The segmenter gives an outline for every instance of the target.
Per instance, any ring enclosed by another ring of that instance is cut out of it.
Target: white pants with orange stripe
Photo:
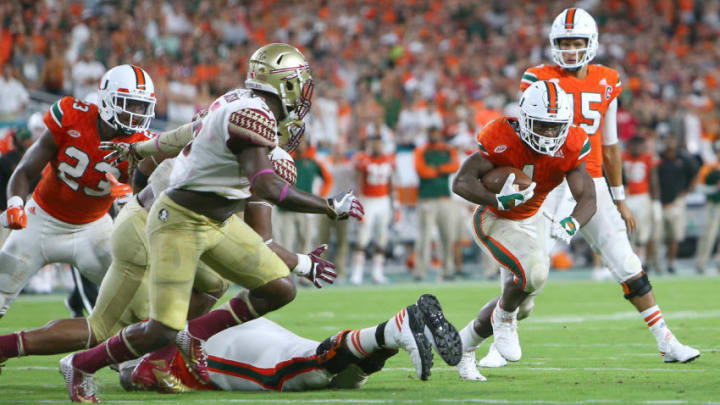
[[[516,283],[522,287],[525,292],[535,295],[541,290],[547,281],[550,263],[545,238],[545,223],[542,214],[538,213],[531,217],[523,220],[512,220],[499,217],[486,207],[479,206],[473,215],[473,236],[475,241],[482,249],[488,257],[492,257],[502,268],[503,278],[512,277]]]
[[[317,365],[316,352],[319,342],[301,337],[265,318],[259,318],[225,330],[211,337],[206,344],[211,383],[223,390],[252,391],[264,390],[295,391],[326,388],[334,375]]]
[[[596,212],[587,224],[580,229],[581,233],[596,253],[602,257],[603,262],[609,269],[614,278],[618,282],[623,282],[642,272],[642,263],[633,250],[628,237],[626,226],[611,197],[608,186],[604,178],[593,178],[595,187],[597,208]],[[544,209],[553,215],[556,220],[560,220],[570,215],[575,205],[574,201],[572,204],[560,204],[555,212],[543,205]],[[565,181],[559,187],[568,187]]]
[[[87,224],[77,225],[58,220],[43,210],[31,198],[25,206],[28,220],[27,227],[21,230],[13,230],[5,242],[0,253],[0,316],[4,315],[31,277],[44,265],[52,263],[66,263],[76,268],[91,281],[99,285],[112,261],[110,239],[112,232],[112,220],[108,214],[97,220]]]
[[[365,213],[362,220],[358,225],[358,249],[365,249],[368,245],[371,238],[381,250],[385,248],[388,240],[389,228],[393,214],[390,197],[389,196],[373,197],[362,196],[361,199]]]

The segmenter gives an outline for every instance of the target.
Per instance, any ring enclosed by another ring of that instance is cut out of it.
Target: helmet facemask
[[[278,123],[278,145],[289,153],[292,153],[299,145],[303,137],[305,129],[305,124],[302,120],[294,119],[294,112],[285,119]]]
[[[560,122],[540,120],[521,113],[520,127],[522,139],[534,150],[539,153],[554,156],[564,143],[567,137],[569,131],[570,123],[562,121]]]
[[[111,92],[106,100],[101,100],[102,103],[107,103],[107,107],[112,111],[112,117],[109,123],[110,125],[114,124],[116,129],[127,135],[131,135],[137,132],[141,132],[148,129],[152,120],[155,117],[154,110],[156,99],[152,97],[148,97],[136,94],[132,94],[119,92]]]
[[[551,156],[555,156],[566,140],[573,117],[569,95],[562,90],[555,82],[537,81],[530,86],[523,94],[519,102],[520,112],[519,116],[520,138],[535,152]]]
[[[594,59],[597,48],[597,45],[591,46],[591,37],[574,36],[572,37],[561,37],[555,38],[551,37],[551,48],[553,61],[558,65],[567,70],[574,71],[581,68]],[[579,39],[577,38],[585,40],[586,44],[585,48],[565,49],[561,49],[559,42],[563,39]],[[567,63],[566,60],[565,55],[574,55],[575,63]],[[595,38],[595,42],[597,43],[597,38]]]

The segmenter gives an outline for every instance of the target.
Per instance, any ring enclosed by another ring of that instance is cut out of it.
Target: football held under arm
[[[566,179],[571,192],[577,203],[571,215],[581,226],[585,225],[592,217],[596,211],[596,203],[595,186],[592,178],[587,171],[584,162],[566,173]]]
[[[479,152],[476,152],[468,158],[467,158],[460,168],[452,184],[452,191],[467,200],[475,204],[486,205],[494,207],[498,206],[496,195],[487,189],[483,184],[481,179],[483,175],[493,169],[495,166],[490,160],[486,158]]]

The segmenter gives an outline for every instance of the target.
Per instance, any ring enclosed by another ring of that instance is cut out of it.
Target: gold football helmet
[[[277,95],[280,99],[285,116],[278,122],[279,134],[279,143],[281,147],[292,150],[296,147],[304,131],[304,124],[302,120],[310,109],[313,90],[313,84],[309,64],[303,54],[295,47],[282,43],[273,43],[264,46],[255,51],[249,60],[249,67],[245,84],[247,88],[271,93]]]

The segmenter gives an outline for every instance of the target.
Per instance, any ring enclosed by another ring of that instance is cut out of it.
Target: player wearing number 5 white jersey
[[[45,264],[57,262],[67,263],[77,268],[94,283],[99,284],[112,261],[110,242],[113,222],[107,213],[115,197],[111,194],[112,184],[105,179],[106,172],[127,183],[128,162],[114,166],[102,160],[106,153],[98,149],[100,142],[120,139],[127,144],[150,138],[146,131],[154,114],[155,97],[153,83],[149,75],[137,66],[121,65],[108,71],[99,82],[99,106],[84,103],[71,97],[65,97],[53,104],[44,116],[46,131],[30,149],[19,164],[8,185],[8,208],[0,217],[3,226],[13,229],[0,253],[0,318],[4,314],[32,275]],[[31,182],[40,176],[42,171],[42,178],[30,199],[25,203]]]
[[[395,168],[395,155],[383,153],[383,140],[379,137],[368,138],[370,154],[360,154],[356,160],[356,166],[365,212],[364,218],[359,224],[357,250],[353,258],[353,272],[351,276],[351,282],[356,285],[362,284],[366,250],[372,236],[375,244],[375,252],[373,259],[372,281],[381,285],[387,282],[383,271],[384,257],[390,222],[393,216],[391,179]]]
[[[640,260],[633,251],[626,231],[636,231],[637,225],[636,220],[624,200],[621,153],[618,143],[616,118],[617,108],[617,98],[622,88],[617,71],[599,64],[590,64],[598,49],[598,34],[596,22],[584,9],[568,8],[555,18],[550,31],[550,41],[554,65],[542,65],[530,68],[522,76],[521,87],[523,91],[538,80],[557,82],[567,93],[572,95],[575,125],[585,130],[590,139],[592,147],[587,160],[587,169],[595,184],[597,203],[597,211],[588,223],[581,230],[584,237],[601,257],[616,281],[622,285],[625,298],[633,304],[656,338],[659,350],[665,362],[687,362],[699,357],[699,351],[679,343],[665,323]],[[549,217],[558,220],[567,216],[575,205],[566,182],[553,191],[543,207]],[[505,365],[504,361],[492,347],[490,354],[481,363],[490,366]],[[516,318],[522,319],[530,315],[533,307],[532,297],[527,298]],[[603,176],[603,166],[607,174],[610,190]]]

